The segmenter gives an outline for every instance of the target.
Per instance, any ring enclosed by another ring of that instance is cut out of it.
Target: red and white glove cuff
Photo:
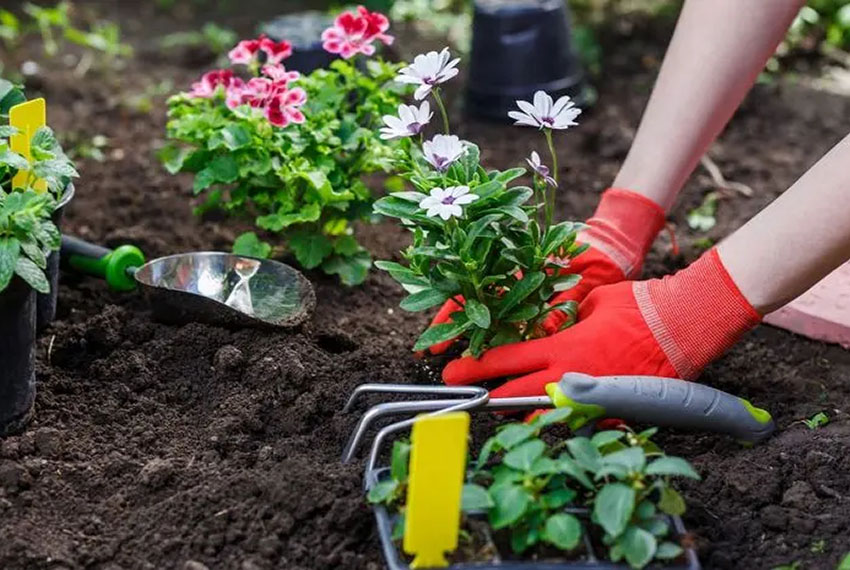
[[[665,224],[665,211],[657,204],[644,196],[628,190],[616,188],[610,188],[604,192],[594,215],[587,221],[588,229],[580,234],[579,241],[590,245],[606,255],[621,268],[626,278],[632,279],[639,276],[644,259],[653,242]]]
[[[712,249],[687,268],[672,276],[646,281],[633,282],[633,291],[639,309],[653,335],[681,379],[695,379],[706,365],[734,345],[743,334],[756,326],[763,318],[744,297],[725,268],[716,249]]]

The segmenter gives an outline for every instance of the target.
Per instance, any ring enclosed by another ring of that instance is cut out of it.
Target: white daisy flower
[[[420,101],[426,98],[434,87],[449,80],[458,74],[457,64],[461,61],[458,57],[450,61],[451,55],[447,47],[440,52],[433,51],[415,56],[413,63],[401,69],[396,79],[397,82],[418,85],[414,95],[416,100]]]
[[[468,186],[454,186],[456,187],[439,188],[435,188],[430,191],[430,195],[421,200],[419,204],[420,208],[427,210],[426,215],[430,217],[440,216],[445,222],[452,217],[460,217],[464,214],[462,206],[473,202],[480,197],[475,194],[471,194]]]
[[[436,169],[441,172],[445,172],[454,162],[466,153],[466,147],[462,141],[455,135],[445,135],[439,134],[423,144],[423,150],[426,160]]]
[[[559,130],[568,128],[578,124],[574,121],[581,113],[581,109],[575,107],[569,96],[563,96],[554,103],[552,97],[543,91],[537,91],[534,96],[533,104],[526,101],[516,101],[521,111],[512,111],[508,113],[509,117],[515,120],[518,125]]]
[[[419,134],[422,130],[430,121],[433,115],[430,109],[430,105],[428,101],[424,101],[419,108],[413,105],[407,105],[401,104],[398,108],[398,116],[387,115],[382,118],[386,126],[381,128],[381,133],[380,138],[385,140],[408,137]]]
[[[549,167],[543,164],[538,153],[534,151],[532,151],[530,158],[525,159],[535,173],[541,177],[545,182],[553,187],[559,186],[552,176],[550,176],[550,171]]]

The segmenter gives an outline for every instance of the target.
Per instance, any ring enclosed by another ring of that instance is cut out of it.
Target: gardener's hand
[[[685,270],[660,280],[618,283],[594,289],[580,306],[578,324],[551,337],[490,349],[478,360],[470,357],[452,361],[443,372],[443,380],[450,385],[460,385],[519,375],[492,392],[494,398],[521,396],[543,395],[546,383],[557,382],[565,372],[580,372],[597,376],[618,375],[647,375],[693,379],[705,366],[735,343],[742,334],[756,325],[762,318],[742,295],[726,271],[716,251],[712,250]]]
[[[582,279],[575,287],[553,297],[550,301],[552,305],[572,300],[580,303],[596,287],[639,277],[645,255],[664,224],[666,214],[660,206],[641,195],[622,189],[608,189],[603,194],[594,216],[587,221],[588,228],[578,237],[580,242],[589,244],[590,248],[574,259],[565,271],[581,275]],[[430,326],[451,322],[452,314],[460,309],[463,298],[458,297],[443,304]],[[562,311],[552,311],[542,325],[548,335],[558,332],[568,317]],[[430,347],[431,354],[441,354],[451,346],[452,340]]]

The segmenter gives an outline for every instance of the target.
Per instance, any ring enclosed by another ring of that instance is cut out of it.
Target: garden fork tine
[[[347,413],[363,395],[371,393],[458,396],[452,399],[420,400],[411,400],[396,402],[385,402],[370,407],[361,417],[344,449],[342,460],[345,463],[351,460],[359,447],[366,432],[375,421],[386,416],[413,414],[425,412],[442,413],[453,411],[506,410],[518,410],[554,407],[551,401],[547,396],[490,400],[488,391],[484,388],[476,386],[443,386],[396,384],[364,384],[355,389],[344,408]],[[387,434],[382,431],[376,437],[377,446]]]

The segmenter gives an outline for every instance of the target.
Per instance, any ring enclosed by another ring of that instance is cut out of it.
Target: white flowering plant
[[[401,253],[404,263],[377,261],[376,266],[388,272],[410,295],[401,302],[402,309],[415,312],[427,310],[452,300],[458,306],[450,322],[429,327],[416,342],[416,351],[459,337],[469,339],[468,352],[477,357],[489,348],[545,335],[541,325],[550,312],[560,310],[568,315],[564,328],[574,323],[577,307],[574,302],[552,305],[547,302],[554,294],[576,286],[581,276],[569,272],[570,260],[586,249],[575,240],[583,225],[569,221],[553,223],[557,168],[549,170],[535,151],[528,160],[533,176],[533,188],[516,182],[527,173],[526,168],[487,171],[481,164],[479,147],[450,133],[449,119],[440,94],[440,85],[457,74],[457,59],[451,60],[448,49],[419,56],[400,72],[399,81],[417,85],[415,97],[421,106],[400,105],[397,116],[385,116],[382,137],[401,139],[396,162],[398,173],[413,189],[393,193],[375,202],[375,213],[399,219],[413,234],[413,244]],[[520,124],[541,128],[555,162],[553,131],[571,127],[580,112],[566,96],[555,102],[542,91],[536,95],[534,103],[519,102],[523,113],[510,114]],[[433,116],[427,99],[431,95],[442,117],[443,132],[425,141],[424,132]]]

